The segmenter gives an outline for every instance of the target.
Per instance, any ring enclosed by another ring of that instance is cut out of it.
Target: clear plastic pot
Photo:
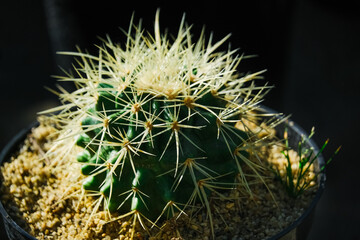
[[[314,198],[309,206],[299,218],[288,227],[269,239],[270,240],[274,240],[278,239],[283,240],[301,240],[306,239],[311,227],[316,205],[317,205],[325,187],[325,182],[326,178],[325,173],[321,173],[319,180],[319,188]],[[23,229],[13,220],[12,220],[0,200],[0,212],[3,219],[7,234],[10,240],[36,240],[36,238],[32,236]],[[18,133],[5,147],[0,154],[0,166],[3,162],[7,161],[16,153],[32,127],[36,126],[36,122],[32,125]],[[297,145],[300,140],[302,135],[306,135],[305,131],[295,123],[290,121],[289,123],[288,131],[289,145],[296,148]],[[310,139],[307,143],[307,147],[313,147],[316,154],[318,151],[318,146]],[[284,131],[284,125],[279,125],[276,130],[280,137],[282,136]],[[322,155],[320,154],[318,158],[318,164],[321,168],[325,163]],[[268,112],[274,112],[273,110],[263,107]]]

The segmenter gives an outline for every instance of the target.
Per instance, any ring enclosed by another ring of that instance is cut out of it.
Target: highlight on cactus
[[[266,134],[258,134],[269,130],[259,125],[255,128],[247,125],[257,123],[260,117],[270,115],[261,111],[260,104],[270,87],[265,84],[254,84],[264,71],[243,74],[237,71],[238,66],[246,56],[238,54],[237,50],[218,51],[230,36],[227,36],[218,42],[212,43],[212,35],[206,40],[204,30],[197,41],[193,41],[189,27],[182,18],[177,36],[171,37],[160,33],[159,10],[155,16],[154,35],[145,34],[140,24],[135,26],[131,21],[125,45],[115,44],[108,36],[98,48],[98,55],[91,55],[85,52],[62,52],[77,57],[77,65],[74,69],[74,74],[68,73],[59,80],[75,82],[76,90],[70,93],[60,87],[59,97],[63,105],[44,112],[58,125],[58,139],[47,154],[55,157],[57,164],[68,160],[73,152],[78,152],[77,157],[65,164],[81,164],[78,180],[82,186],[82,194],[97,197],[97,209],[103,208],[109,215],[115,211],[121,217],[133,215],[139,220],[145,219],[154,225],[172,217],[192,213],[199,208],[205,209],[211,225],[212,221],[211,197],[227,199],[229,190],[241,188],[245,194],[252,196],[251,181],[260,181],[266,184],[261,174],[265,167],[259,156],[261,147],[265,142]],[[278,122],[268,123],[269,129]],[[250,170],[251,174],[245,174],[244,169]]]

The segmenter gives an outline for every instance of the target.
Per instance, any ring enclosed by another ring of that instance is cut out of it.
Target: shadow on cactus
[[[255,82],[263,71],[250,74],[239,74],[236,69],[244,56],[235,55],[236,51],[216,52],[229,36],[213,44],[211,38],[206,42],[203,31],[198,41],[192,42],[190,28],[182,21],[177,35],[172,42],[166,35],[160,35],[159,24],[159,11],[156,15],[154,36],[145,36],[141,27],[130,24],[126,44],[123,48],[107,38],[99,48],[99,55],[95,56],[85,53],[62,53],[78,57],[76,75],[69,74],[61,79],[65,81],[73,81],[78,89],[70,93],[61,88],[60,98],[63,102],[62,106],[49,110],[47,114],[57,111],[51,118],[60,125],[59,138],[48,154],[55,155],[60,162],[75,148],[81,147],[81,151],[77,156],[77,162],[81,164],[81,174],[87,176],[81,181],[85,194],[97,196],[108,212],[117,212],[122,216],[134,215],[138,218],[142,217],[154,223],[178,214],[185,214],[193,208],[205,207],[211,224],[212,219],[209,201],[212,196],[226,198],[224,193],[232,189],[242,187],[248,194],[252,195],[249,182],[254,180],[265,182],[261,176],[264,166],[258,158],[257,152],[262,140],[258,136],[258,132],[250,131],[245,122],[254,121],[265,113],[256,112],[269,86],[255,86]],[[250,169],[253,174],[249,177],[243,173],[244,168]],[[238,122],[242,123],[242,130],[234,126]]]

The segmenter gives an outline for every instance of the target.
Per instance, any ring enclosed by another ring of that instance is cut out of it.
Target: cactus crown
[[[85,176],[81,183],[85,192],[98,194],[107,210],[126,214],[130,212],[154,221],[166,216],[172,216],[178,212],[183,213],[193,206],[198,205],[206,207],[210,216],[209,199],[213,193],[222,197],[225,190],[241,186],[251,195],[248,177],[243,173],[243,168],[249,168],[255,177],[261,179],[261,171],[263,167],[254,154],[257,132],[251,131],[243,120],[257,118],[256,109],[269,88],[265,86],[257,87],[254,82],[262,72],[251,74],[240,74],[235,70],[244,56],[236,56],[235,51],[215,52],[230,37],[228,36],[213,45],[211,38],[206,42],[203,32],[197,42],[192,42],[190,31],[182,19],[177,36],[171,42],[166,35],[160,35],[159,24],[159,15],[157,11],[154,36],[145,36],[140,26],[134,27],[130,24],[125,47],[115,44],[108,37],[100,47],[98,57],[85,53],[65,53],[79,57],[75,76],[70,74],[61,79],[75,83],[78,89],[70,93],[62,89],[59,95],[64,104],[47,112],[61,111],[51,117],[59,126],[59,139],[48,154],[54,154],[59,161],[65,159],[73,149],[82,149],[76,158],[81,165],[81,173]],[[243,122],[242,131],[235,127],[236,122]]]

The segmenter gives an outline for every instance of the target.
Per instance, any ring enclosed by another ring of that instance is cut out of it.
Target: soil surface
[[[101,239],[108,240],[141,239],[212,239],[213,233],[216,239],[265,239],[279,232],[300,217],[315,195],[316,187],[311,188],[297,199],[290,198],[286,193],[280,181],[276,180],[274,173],[270,169],[263,172],[266,185],[262,182],[251,182],[252,196],[243,192],[242,188],[235,189],[221,197],[217,196],[211,197],[210,202],[212,212],[211,219],[205,209],[200,208],[187,215],[183,214],[176,218],[171,219],[163,223],[157,222],[156,226],[139,214],[135,212],[124,217],[102,211],[102,197],[85,194],[81,187],[81,177],[74,177],[81,166],[75,163],[69,168],[64,169],[60,164],[53,164],[51,159],[45,157],[44,153],[50,149],[50,143],[57,137],[52,135],[54,128],[42,124],[31,132],[25,141],[18,154],[1,167],[1,200],[11,216],[27,231],[38,239]],[[282,148],[277,146],[266,150],[266,160],[270,163],[282,166],[285,160],[281,152]]]

